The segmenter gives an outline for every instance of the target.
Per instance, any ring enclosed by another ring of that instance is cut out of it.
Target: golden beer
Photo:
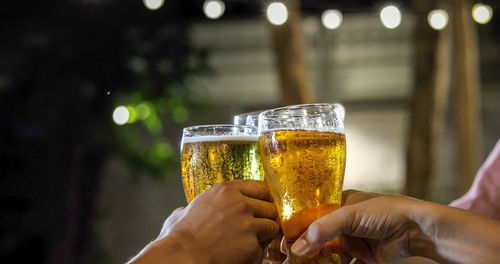
[[[333,211],[341,205],[343,179],[345,167],[346,151],[345,135],[341,133],[315,131],[311,130],[267,130],[260,133],[259,146],[267,181],[271,190],[275,204],[277,207],[284,235],[288,242],[294,242],[309,226],[312,222]],[[319,259],[308,263],[321,263]]]
[[[183,144],[181,154],[181,166],[183,183],[187,199],[189,204],[197,195],[202,193],[218,183],[239,179],[244,179],[263,180],[262,166],[258,148],[257,136],[246,136],[230,135],[228,136],[204,136],[183,138]]]

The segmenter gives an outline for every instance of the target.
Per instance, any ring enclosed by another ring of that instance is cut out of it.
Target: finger
[[[353,195],[360,192],[360,191],[355,190],[351,189],[347,190],[344,190],[342,193],[342,200],[341,204],[343,205],[346,204],[346,203],[352,195]]]
[[[272,201],[272,198],[269,189],[268,185],[264,181],[252,180],[234,180],[228,183],[234,186],[244,195],[253,198],[261,200]]]
[[[254,216],[258,218],[262,218],[277,219],[277,211],[273,203],[266,201],[256,199],[252,198],[248,198],[248,202],[252,211]]]
[[[375,198],[381,195],[375,193],[363,192],[355,190],[344,190],[342,194],[342,205],[351,205],[357,203],[374,198]]]
[[[358,259],[357,263],[361,263],[361,261],[369,263],[376,263],[376,261],[371,253],[372,252],[369,244],[364,241],[363,239],[349,236],[341,236],[340,241],[342,251],[347,254]]]
[[[253,230],[256,232],[259,242],[266,242],[272,240],[279,232],[279,228],[278,224],[274,221],[269,219],[262,218],[258,218],[254,220],[253,226]]]
[[[346,207],[341,207],[335,211],[313,222],[309,227],[293,245],[291,249],[293,254],[300,256],[306,256],[311,254],[322,248],[325,243],[342,234],[343,234],[346,227],[352,223],[352,216],[350,206],[344,206]]]

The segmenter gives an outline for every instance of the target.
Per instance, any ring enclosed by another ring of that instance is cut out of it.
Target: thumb
[[[292,246],[291,250],[294,255],[301,256],[308,256],[322,248],[325,243],[340,235],[344,234],[347,227],[351,225],[352,220],[350,206],[344,206],[346,207],[341,207],[333,212],[313,222],[309,227]]]

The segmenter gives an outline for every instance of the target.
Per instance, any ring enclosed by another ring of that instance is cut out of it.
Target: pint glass
[[[344,129],[338,105],[332,104],[309,104],[279,108],[262,112],[259,116],[259,145],[265,176],[279,214],[279,218],[288,247],[307,229],[312,222],[333,211],[341,205],[342,188],[345,167],[346,149]],[[332,240],[325,247],[311,257],[305,258],[298,258],[292,255],[288,249],[288,259],[290,264],[301,263],[340,263],[340,257],[332,252],[337,240]]]
[[[271,243],[264,248],[262,263],[260,264],[282,264],[286,257],[280,250],[280,244],[283,237],[281,233],[275,237]],[[233,121],[235,125],[245,125],[258,127],[258,118],[259,114],[264,111],[255,111],[253,112],[244,113],[237,115],[235,115]]]
[[[252,126],[232,125],[204,125],[184,128],[181,146],[181,164],[182,178],[185,192],[188,204],[198,195],[202,193],[218,183],[238,179],[244,179],[263,180],[262,166],[259,153],[257,140],[258,140],[257,128]]]
[[[233,123],[236,125],[245,125],[258,127],[258,118],[259,114],[263,111],[256,111],[252,112],[244,113],[236,115],[235,115],[233,119]]]

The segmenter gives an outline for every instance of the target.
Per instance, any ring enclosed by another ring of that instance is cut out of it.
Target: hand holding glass
[[[289,246],[303,233],[314,220],[318,219],[340,207],[345,166],[345,136],[339,106],[332,104],[311,104],[285,107],[262,112],[259,116],[259,146],[264,170],[279,216],[285,238]],[[290,264],[303,263],[340,263],[340,257],[330,249],[337,241],[333,240],[324,248],[311,257],[304,259],[298,258],[289,253],[288,260]]]

